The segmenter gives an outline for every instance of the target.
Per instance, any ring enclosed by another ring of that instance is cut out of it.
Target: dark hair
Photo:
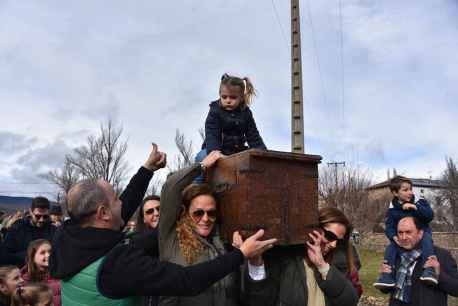
[[[48,209],[50,208],[50,203],[48,199],[45,197],[39,196],[32,199],[31,208],[33,211],[35,208]]]
[[[32,306],[40,303],[47,302],[52,302],[53,296],[52,291],[49,286],[43,283],[31,283],[18,287],[12,297],[12,306],[17,306],[28,305]]]
[[[62,209],[60,205],[51,205],[50,210],[50,214],[53,215],[62,215]]]
[[[343,237],[344,246],[342,246],[346,249],[347,259],[347,266],[349,272],[356,270],[353,251],[352,247],[350,241],[349,243],[350,236],[353,230],[353,227],[349,220],[342,211],[336,208],[332,207],[326,207],[319,210],[319,223],[321,227],[329,223],[337,223],[341,224],[346,228],[346,232],[344,238]],[[329,262],[332,260],[332,252],[325,256],[326,261]]]
[[[389,183],[389,187],[391,192],[398,192],[401,187],[401,185],[404,183],[408,183],[411,187],[412,185],[412,181],[406,177],[402,176],[396,176],[392,178]]]
[[[256,91],[250,79],[247,77],[242,78],[230,75],[226,73],[221,76],[220,91],[222,86],[236,86],[240,87],[243,96],[242,107],[245,107],[250,105],[253,99],[256,95]]]
[[[423,227],[422,224],[418,218],[414,216],[405,216],[401,218],[398,223],[398,225],[400,221],[404,219],[408,218],[412,219],[415,226],[417,230],[422,230]]]
[[[161,202],[160,201],[160,196],[154,195],[149,195],[143,199],[142,203],[138,209],[137,214],[135,230],[140,233],[142,233],[146,231],[146,226],[144,223],[144,214],[143,209],[146,202],[153,200]]]
[[[26,264],[27,268],[27,272],[32,282],[38,282],[43,281],[43,278],[47,275],[40,272],[38,268],[34,261],[34,258],[40,246],[44,244],[48,244],[51,245],[50,241],[49,241],[45,239],[38,239],[31,242],[30,243],[27,249]]]

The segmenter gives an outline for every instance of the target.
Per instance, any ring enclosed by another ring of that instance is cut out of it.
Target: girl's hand
[[[201,165],[206,169],[207,169],[213,166],[219,158],[223,157],[223,155],[220,151],[216,151],[216,150],[211,152],[202,160]]]
[[[307,241],[306,243],[307,247],[307,251],[308,257],[312,263],[314,265],[319,269],[324,267],[328,265],[324,259],[322,252],[321,247],[322,242],[324,242],[324,238],[322,234],[315,230],[311,233],[309,233],[309,235],[312,240],[312,242]]]

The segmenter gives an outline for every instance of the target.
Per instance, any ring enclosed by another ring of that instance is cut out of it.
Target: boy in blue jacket
[[[411,180],[405,177],[397,176],[390,180],[389,188],[393,195],[393,199],[386,214],[385,225],[385,234],[391,243],[385,248],[384,262],[388,265],[392,267],[392,273],[382,273],[374,285],[377,289],[384,290],[395,287],[399,276],[395,268],[396,259],[402,252],[397,242],[397,227],[399,220],[407,216],[412,216],[417,218],[421,223],[424,234],[420,244],[421,258],[421,262],[425,262],[430,256],[435,256],[433,249],[432,232],[429,224],[433,218],[433,212],[429,204],[425,199],[421,199],[415,203]],[[438,285],[437,276],[434,269],[430,267],[423,270],[420,280],[430,285]]]

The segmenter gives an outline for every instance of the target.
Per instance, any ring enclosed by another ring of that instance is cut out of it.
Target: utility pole
[[[337,192],[338,188],[338,166],[341,165],[345,167],[345,161],[341,162],[328,162],[327,164],[328,166],[332,166],[334,167],[335,185],[335,192]]]
[[[291,61],[292,69],[292,90],[291,94],[292,102],[292,137],[291,144],[293,153],[304,153],[304,132],[303,109],[302,72],[301,47],[300,16],[299,0],[291,0],[291,43],[292,63]]]

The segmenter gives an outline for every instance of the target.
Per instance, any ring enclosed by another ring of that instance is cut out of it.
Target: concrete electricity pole
[[[291,41],[292,63],[291,61],[292,69],[292,90],[291,94],[292,100],[292,137],[291,144],[293,153],[304,153],[304,132],[303,109],[302,73],[301,46],[300,15],[299,0],[291,0]]]

